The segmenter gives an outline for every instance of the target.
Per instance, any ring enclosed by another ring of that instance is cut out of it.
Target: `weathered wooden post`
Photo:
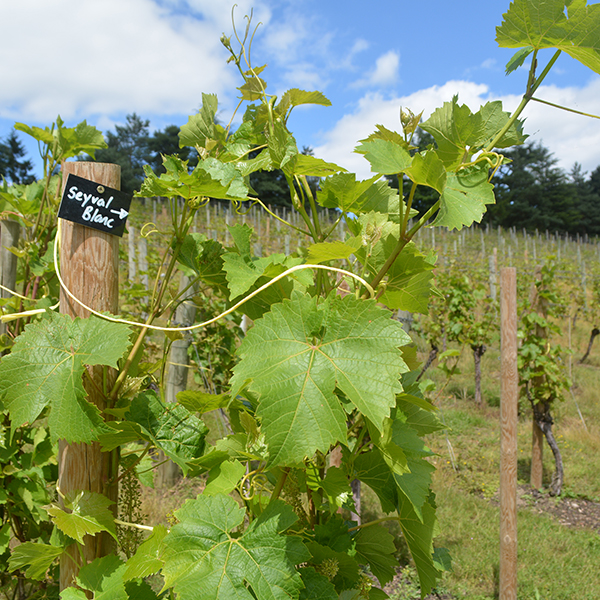
[[[174,341],[171,346],[169,361],[167,381],[165,388],[165,399],[167,403],[177,403],[177,394],[187,389],[189,366],[188,350],[191,344],[191,334],[187,331],[182,338]],[[194,287],[189,287],[190,279],[182,274],[178,291],[181,293],[185,291],[181,304],[177,307],[175,315],[175,326],[189,326],[193,324],[196,312],[196,305],[190,301],[195,292]],[[162,463],[157,470],[155,485],[159,489],[171,487],[176,483],[182,472],[174,461],[166,460],[161,450],[159,460]]]
[[[517,335],[516,268],[501,268],[501,432],[500,497],[500,551],[499,596],[500,600],[516,600],[517,596],[517,488],[517,432],[518,398]]]
[[[20,225],[17,221],[9,220],[3,220],[0,225],[0,283],[5,287],[14,291],[16,287],[17,265],[17,256],[7,249],[18,246],[20,235]],[[0,298],[11,298],[10,292],[0,288]],[[0,322],[0,335],[6,334],[6,325]]]
[[[61,219],[61,236],[60,257],[61,273],[67,288],[81,301],[95,310],[116,313],[118,308],[118,282],[119,238],[114,235]],[[112,453],[102,452],[98,443],[86,444],[68,444],[63,439],[59,443],[59,470],[58,485],[62,495],[74,490],[87,490],[102,494],[116,502],[118,497],[117,483],[112,483],[116,475],[117,461]],[[118,165],[87,162],[65,162],[62,167],[64,189],[68,175],[72,174],[111,188],[120,189],[120,169]],[[85,562],[110,553],[111,539],[105,532],[96,536],[85,536],[83,554]],[[90,401],[103,410],[106,406],[106,400],[100,391],[103,387],[103,366],[87,368],[95,385],[84,384]],[[64,589],[72,584],[80,566],[80,558],[73,552],[76,562],[67,557],[60,560],[60,588]],[[60,313],[87,318],[89,313],[60,290]],[[107,376],[109,390],[117,375],[109,370]]]

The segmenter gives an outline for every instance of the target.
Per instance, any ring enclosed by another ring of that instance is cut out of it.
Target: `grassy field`
[[[564,335],[561,344],[574,350],[570,362],[574,386],[555,410],[555,432],[566,468],[562,498],[551,498],[545,488],[539,495],[528,487],[531,450],[531,409],[523,403],[519,417],[518,444],[519,511],[518,516],[518,578],[520,599],[597,599],[600,595],[600,459],[600,341],[584,365],[577,364],[587,345],[592,326],[597,326],[592,281],[598,270],[598,244],[563,240],[548,233],[525,237],[521,233],[475,230],[455,233],[426,231],[421,236],[420,245],[436,245],[440,269],[475,267],[487,275],[489,259],[495,252],[497,268],[516,265],[521,289],[527,290],[534,266],[552,254],[560,260],[559,279],[571,301],[568,319],[580,309],[569,339],[567,321],[560,323]],[[430,436],[429,444],[436,453],[434,487],[437,495],[440,532],[436,545],[449,548],[453,559],[453,571],[444,575],[438,598],[494,599],[498,597],[499,533],[498,495],[500,448],[500,374],[499,341],[497,337],[483,357],[483,407],[474,403],[473,358],[465,349],[460,360],[461,373],[447,382],[435,365],[426,373],[435,383],[437,391],[431,395],[448,430]],[[143,507],[150,523],[166,522],[167,515],[187,497],[196,496],[202,484],[185,480],[173,490],[160,491],[146,490]],[[284,251],[285,244],[294,252],[296,238],[285,239],[277,224],[253,213],[243,219],[260,233],[255,251]],[[398,556],[405,566],[388,592],[394,600],[419,597],[406,547],[398,535]],[[228,243],[224,214],[210,213],[210,225],[203,218],[195,228]],[[363,519],[381,516],[373,493],[363,488]],[[548,485],[555,465],[549,448],[544,448],[544,484]],[[415,339],[422,361],[430,351],[424,340]],[[144,214],[134,212],[134,221],[149,218],[147,206]],[[242,217],[229,215],[229,223],[240,222]],[[158,208],[157,221],[167,217]]]

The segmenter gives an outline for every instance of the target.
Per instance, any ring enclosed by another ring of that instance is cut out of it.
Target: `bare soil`
[[[518,491],[517,505],[519,509],[527,508],[540,514],[548,514],[565,526],[573,528],[584,528],[591,529],[600,534],[600,503],[578,498],[553,497],[534,489],[527,485],[519,485]]]

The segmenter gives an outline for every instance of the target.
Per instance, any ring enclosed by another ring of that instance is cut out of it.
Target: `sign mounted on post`
[[[104,186],[75,175],[69,173],[59,209],[58,217],[114,235],[122,237],[131,202],[131,196],[118,190]]]

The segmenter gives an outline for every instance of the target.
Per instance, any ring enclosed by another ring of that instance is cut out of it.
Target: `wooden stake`
[[[20,225],[17,221],[9,220],[3,220],[0,225],[0,238],[1,242],[0,257],[0,282],[5,287],[15,291],[16,287],[17,269],[17,256],[8,250],[10,247],[18,247],[20,235]],[[10,298],[12,295],[4,289],[0,289],[0,298]],[[0,322],[0,335],[6,334],[6,324]]]
[[[118,305],[118,283],[119,237],[67,221],[61,220],[62,239],[60,253],[61,272],[66,285],[77,298],[95,310],[117,313]],[[59,467],[58,485],[63,495],[74,490],[87,490],[103,494],[116,503],[118,496],[118,486],[112,482],[118,467],[117,455],[101,451],[99,444],[68,444],[62,439],[59,443],[58,463]],[[68,174],[70,173],[115,189],[120,189],[120,169],[118,165],[87,162],[65,162],[62,167],[64,188]],[[107,375],[108,383],[103,385],[104,368],[99,366],[88,369],[94,385],[84,382],[89,401],[102,410],[106,407],[106,399],[100,392],[106,384],[109,390],[117,376],[111,369]],[[95,536],[84,536],[83,560],[89,562],[110,552],[112,544],[110,536],[105,533]],[[60,560],[60,589],[72,586],[82,561],[73,547],[70,551],[76,562],[67,557]],[[90,314],[67,296],[61,288],[60,297],[60,313],[86,318]]]
[[[500,551],[499,596],[500,600],[517,600],[517,521],[516,517],[517,501],[516,491],[517,485],[517,428],[518,394],[517,343],[517,321],[516,268],[501,268],[501,462],[500,485]]]

